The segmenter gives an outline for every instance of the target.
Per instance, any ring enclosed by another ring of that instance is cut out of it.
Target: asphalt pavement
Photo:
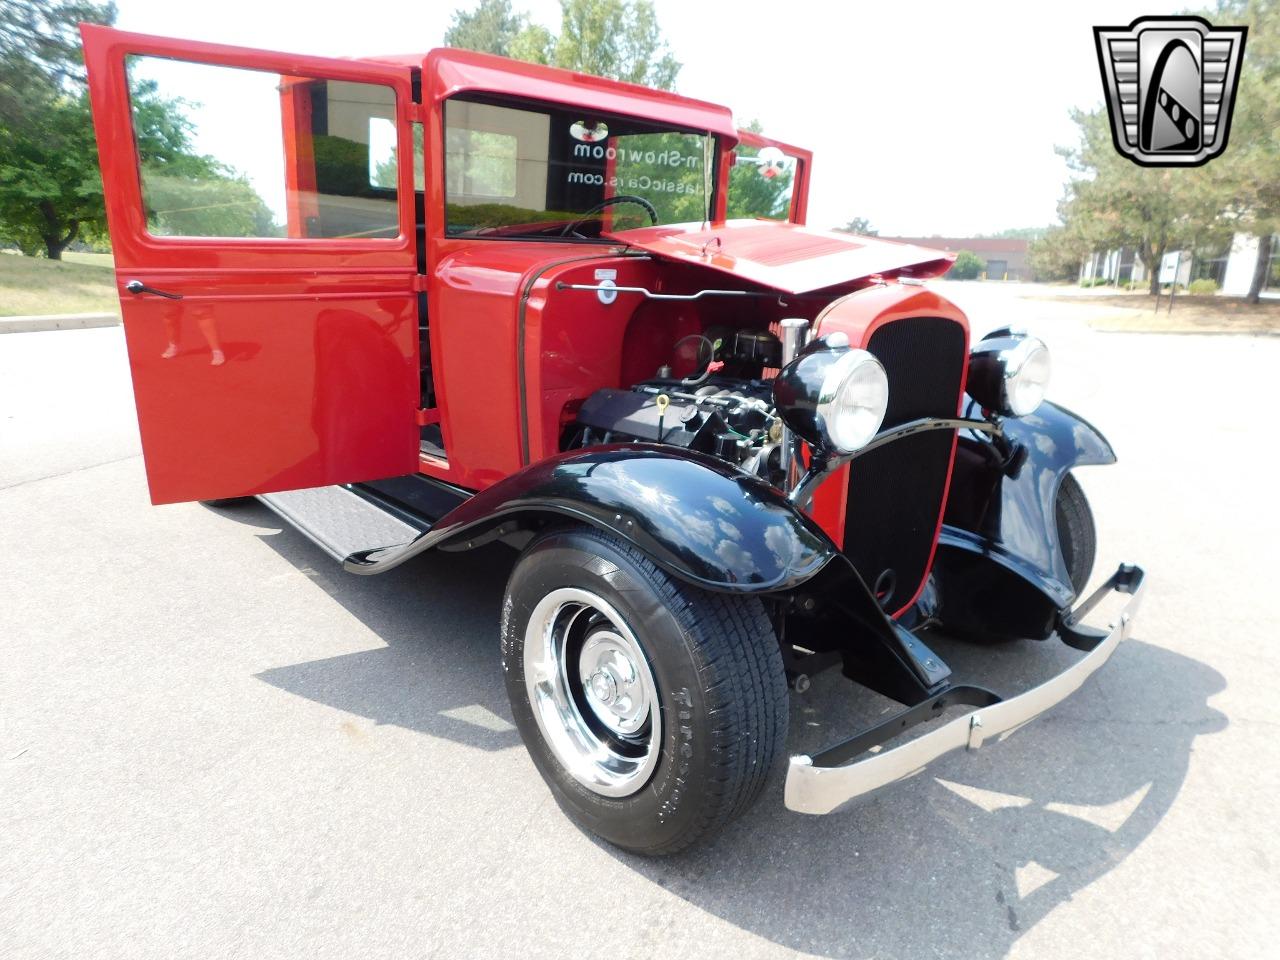
[[[1084,306],[1015,299],[1012,287],[944,284],[981,328],[1020,320],[1054,349],[1054,398],[1088,418],[1113,441],[1121,463],[1079,471],[1099,523],[1098,580],[1124,559],[1145,564],[1150,582],[1134,636],[1079,693],[1002,744],[955,755],[828,818],[786,812],[779,777],[757,806],[709,845],[656,862],[620,852],[576,830],[552,801],[510,725],[497,648],[499,606],[511,555],[503,547],[423,558],[377,578],[351,577],[262,506],[149,505],[120,328],[13,334],[0,338],[0,958],[726,957],[1259,957],[1272,954],[1280,927],[1280,737],[1277,572],[1280,568],[1276,406],[1280,338],[1096,334],[1081,322]],[[945,642],[940,651],[958,670],[1014,693],[1078,656],[1055,642],[981,647]],[[828,674],[793,701],[791,749],[812,749],[888,708]]]

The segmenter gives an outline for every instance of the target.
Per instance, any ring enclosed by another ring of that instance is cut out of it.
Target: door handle
[[[184,295],[167,292],[151,287],[139,280],[129,280],[125,285],[125,289],[130,293],[134,295],[146,293],[173,300],[182,300]]]

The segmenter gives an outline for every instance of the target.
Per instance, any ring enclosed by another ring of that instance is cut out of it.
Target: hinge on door
[[[414,275],[413,284],[413,291],[416,293],[424,293],[428,292],[428,276],[420,273]]]
[[[417,425],[421,427],[439,423],[441,418],[439,408],[433,408],[429,409],[418,409],[416,417]]]
[[[411,103],[407,104],[410,122],[425,124],[427,121],[428,110],[426,105],[421,103]]]

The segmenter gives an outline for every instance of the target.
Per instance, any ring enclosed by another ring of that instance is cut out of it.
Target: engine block
[[[636,384],[630,390],[605,388],[595,392],[583,402],[564,447],[571,448],[634,441],[670,444],[719,457],[762,476],[776,456],[782,427],[773,410],[770,381],[712,377],[695,387],[673,379],[657,379]]]

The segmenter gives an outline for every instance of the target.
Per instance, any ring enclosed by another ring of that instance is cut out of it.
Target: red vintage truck
[[[786,752],[788,694],[827,667],[903,705],[901,712],[818,753],[786,760],[785,804],[818,815],[917,771],[943,753],[1005,734],[1068,695],[1105,662],[1130,627],[1144,573],[1124,564],[1082,601],[1095,556],[1094,522],[1072,469],[1116,459],[1106,439],[1084,420],[1045,399],[1050,359],[1042,341],[1008,328],[971,342],[967,316],[925,282],[949,269],[947,253],[805,227],[810,153],[736,128],[729,109],[669,93],[460,50],[362,60],[327,59],[152,37],[85,25],[84,46],[148,483],[154,503],[257,497],[355,575],[375,575],[430,550],[466,550],[499,540],[517,550],[502,612],[501,653],[513,717],[534,762],[564,809],[587,830],[628,849],[659,855],[684,848],[747,809]],[[1083,655],[1055,679],[1012,697],[954,681],[927,639],[934,629],[977,639],[1060,639]],[[1111,627],[1085,627],[1082,616],[1113,592],[1131,595]],[[888,747],[904,730],[930,720],[929,732]]]

